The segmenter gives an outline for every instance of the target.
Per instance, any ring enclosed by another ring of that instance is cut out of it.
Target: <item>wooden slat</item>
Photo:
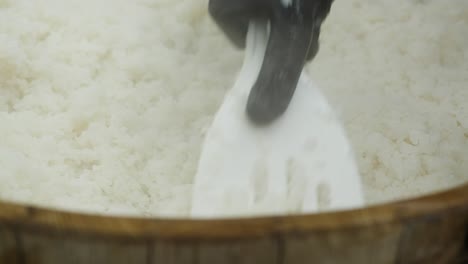
[[[338,232],[326,232],[308,236],[302,236],[291,237],[285,240],[285,256],[283,264],[308,264],[312,263],[329,264],[394,264],[400,235],[398,226],[384,228],[380,227],[358,230],[353,230]]]
[[[24,263],[51,264],[61,264],[65,263],[82,264],[99,264],[103,263],[122,264],[130,263],[135,264],[146,263],[147,259],[147,246],[144,244],[127,244],[109,241],[83,240],[75,238],[71,236],[66,238],[45,236],[30,234],[22,234],[20,237],[23,247],[23,254]]]
[[[406,224],[403,230],[399,248],[397,264],[414,263],[457,263],[457,259],[461,259],[461,251],[464,243],[466,232],[466,216],[457,214],[445,214],[447,215],[417,219]]]
[[[12,264],[19,263],[18,254],[18,249],[15,241],[15,237],[13,232],[1,226],[0,227],[0,263],[7,263]]]
[[[270,240],[249,241],[233,243],[217,244],[202,244],[198,250],[198,263],[201,264],[217,263],[224,264],[273,264],[278,262],[277,257],[278,245],[272,237]]]
[[[157,242],[153,247],[151,257],[151,264],[192,264],[197,257],[196,254],[196,249],[193,244],[185,245],[187,244],[177,244],[169,243]]]
[[[238,241],[215,243],[203,243],[192,246],[180,244],[170,244],[164,243],[156,244],[154,251],[154,255],[153,264],[241,264],[277,264],[277,243],[273,240],[265,240],[245,241]]]

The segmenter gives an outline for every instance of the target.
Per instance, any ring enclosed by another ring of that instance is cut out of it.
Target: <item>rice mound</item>
[[[242,52],[233,48],[207,14],[207,0],[174,1],[164,0],[0,0],[0,199],[63,209],[104,214],[185,217],[189,212],[192,180],[195,173],[204,133],[241,67],[243,57]],[[364,180],[367,201],[372,204],[411,197],[446,189],[467,182],[468,158],[468,89],[468,2],[464,0],[440,1],[432,0],[391,1],[381,0],[336,1],[323,29],[320,54],[307,69],[341,115],[353,144]]]

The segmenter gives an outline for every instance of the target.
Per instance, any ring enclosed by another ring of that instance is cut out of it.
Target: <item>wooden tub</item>
[[[221,264],[342,264],[399,264],[406,263],[443,264],[468,263],[468,259],[463,260],[463,251],[468,215],[468,184],[453,190],[424,197],[360,210],[316,215],[263,218],[239,220],[205,221],[115,218],[68,213],[4,203],[0,203],[0,263],[36,263],[40,264],[71,263],[121,263],[202,264],[206,263]]]

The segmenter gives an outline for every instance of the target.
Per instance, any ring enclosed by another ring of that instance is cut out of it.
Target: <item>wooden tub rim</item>
[[[455,188],[419,197],[353,210],[315,214],[230,219],[210,220],[187,220],[164,218],[140,218],[107,216],[70,212],[6,202],[0,202],[0,234],[3,228],[17,232],[33,232],[51,235],[72,235],[78,238],[100,238],[127,241],[138,241],[145,242],[154,240],[177,241],[209,241],[238,240],[267,237],[274,237],[287,234],[292,235],[305,235],[309,233],[326,232],[349,229],[364,229],[372,226],[384,229],[395,225],[401,222],[424,218],[430,219],[446,213],[468,214],[468,183]]]

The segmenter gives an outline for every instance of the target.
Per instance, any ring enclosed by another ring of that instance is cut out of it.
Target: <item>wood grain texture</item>
[[[72,237],[51,237],[46,235],[26,233],[20,235],[23,247],[22,252],[23,263],[48,264],[61,264],[65,263],[74,264],[100,264],[104,263],[123,264],[133,263],[136,264],[145,264],[147,259],[147,247],[143,244],[128,244],[109,241],[75,239]]]
[[[416,263],[456,263],[455,260],[459,258],[459,253],[463,246],[466,232],[467,223],[466,218],[460,215],[448,212],[447,214],[429,216],[406,223],[400,239],[399,248],[398,260],[395,264]]]
[[[305,263],[338,264],[444,264],[467,263],[462,251],[468,222],[468,184],[452,190],[423,197],[359,210],[312,215],[274,217],[245,219],[213,220],[140,219],[79,214],[0,202],[0,263],[14,264],[71,263],[82,264],[102,263],[211,264],[301,264]]]
[[[187,244],[183,243],[182,244],[174,243],[162,242],[158,242],[152,246],[152,254],[150,264],[159,264],[163,263],[168,264],[190,264],[195,263],[195,259],[197,259],[197,246],[191,243]]]
[[[352,230],[345,230],[317,233],[319,234],[301,235],[290,237],[286,240],[285,258],[285,263],[304,264],[312,263],[331,264],[341,263],[345,264],[394,264],[396,259],[398,245],[401,229],[397,224],[390,226],[369,226],[368,228]],[[324,259],[323,256],[329,256]]]
[[[0,263],[10,263],[12,264],[19,263],[17,247],[14,234],[13,232],[1,226],[0,227]]]
[[[215,263],[238,264],[270,264],[279,262],[278,258],[279,258],[278,254],[279,250],[277,242],[273,239],[266,240],[252,241],[245,241],[221,243],[206,245],[201,245],[198,249],[198,263],[203,264]]]
[[[154,247],[154,258],[152,263],[157,264],[161,263],[168,264],[208,264],[212,263],[229,264],[271,264],[278,263],[276,254],[278,244],[271,240],[263,239],[264,240],[246,241],[237,241],[218,243],[186,244],[172,243],[157,243]]]

